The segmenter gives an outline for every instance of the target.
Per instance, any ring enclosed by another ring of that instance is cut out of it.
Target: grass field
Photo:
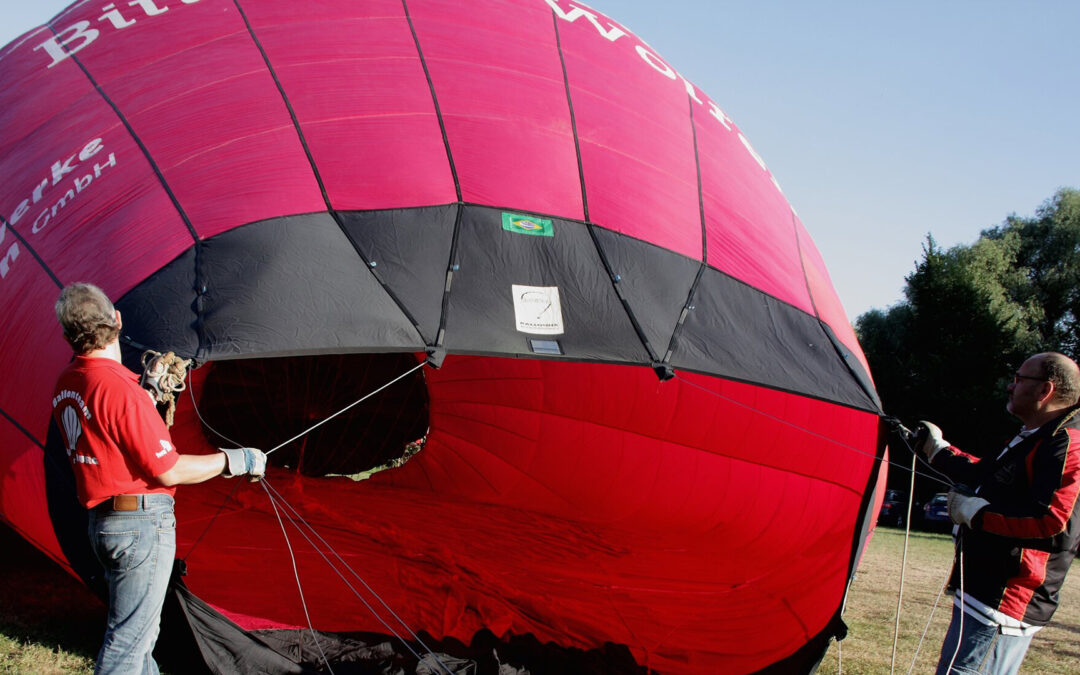
[[[5,525],[0,524],[0,608],[0,675],[48,675],[92,673],[93,660],[102,637],[105,611],[102,605],[90,591],[63,571],[51,560],[23,540]]]
[[[868,547],[850,591],[844,618],[849,628],[848,638],[839,645],[833,644],[818,673],[825,674],[871,675],[890,672],[904,547],[904,530],[878,527]],[[933,673],[952,608],[952,597],[942,595],[931,620],[931,613],[950,569],[954,546],[949,535],[912,532],[909,542],[894,673],[907,673],[918,650],[913,673]],[[1080,672],[1080,573],[1073,571],[1062,592],[1061,604],[1052,622],[1035,636],[1020,673],[1075,675]]]
[[[101,638],[104,610],[95,597],[52,562],[0,524],[0,600],[0,675],[92,674],[92,662]],[[850,593],[845,618],[850,633],[840,649],[834,644],[818,672],[825,674],[844,673],[851,675],[889,674],[904,541],[903,530],[878,528],[867,550]],[[949,536],[911,533],[895,672],[907,673],[948,570],[953,547]],[[1074,572],[1062,592],[1062,604],[1053,622],[1036,636],[1021,672],[1029,674],[1080,674],[1080,573]],[[951,598],[942,597],[919,653],[914,673],[932,673],[951,607]]]

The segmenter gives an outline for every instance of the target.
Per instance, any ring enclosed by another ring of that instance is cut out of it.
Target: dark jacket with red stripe
[[[1074,407],[1010,449],[999,459],[993,456],[979,460],[951,446],[937,453],[932,464],[956,482],[977,490],[977,495],[990,503],[973,518],[972,529],[962,528],[964,593],[1009,616],[1036,625],[1046,625],[1058,605],[1060,589],[1080,542],[1080,510],[1077,506],[1080,476],[1080,407]],[[950,586],[960,588],[959,566],[955,563]]]

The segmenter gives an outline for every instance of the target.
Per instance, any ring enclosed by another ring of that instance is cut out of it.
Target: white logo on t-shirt
[[[76,446],[78,441],[82,434],[81,422],[79,416],[74,407],[69,405],[62,410],[61,415],[61,421],[64,431],[66,443],[66,450],[69,457],[76,463],[96,465],[100,463],[93,456],[80,454],[76,452]]]
[[[160,442],[162,449],[154,455],[155,457],[160,458],[164,456],[174,449],[170,442],[161,438],[159,442]]]

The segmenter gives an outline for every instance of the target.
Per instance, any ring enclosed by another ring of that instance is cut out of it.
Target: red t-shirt
[[[113,359],[76,356],[58,378],[53,399],[53,414],[74,469],[80,503],[89,508],[115,495],[157,493],[173,495],[176,489],[162,485],[153,478],[172,468],[178,460],[169,432],[147,392],[138,385],[138,376]]]

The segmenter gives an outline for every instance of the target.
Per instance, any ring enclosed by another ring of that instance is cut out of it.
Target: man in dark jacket
[[[1008,411],[1024,423],[1019,433],[1001,452],[979,458],[966,454],[943,439],[940,428],[922,421],[918,447],[934,468],[947,475],[956,485],[949,495],[949,515],[957,525],[957,555],[950,584],[954,592],[954,614],[943,644],[937,673],[1016,674],[1035,632],[1049,621],[1058,604],[1058,594],[1080,541],[1080,509],[1075,508],[1080,487],[1080,372],[1075,362],[1060,353],[1035,354],[1023,363],[1008,388]]]

